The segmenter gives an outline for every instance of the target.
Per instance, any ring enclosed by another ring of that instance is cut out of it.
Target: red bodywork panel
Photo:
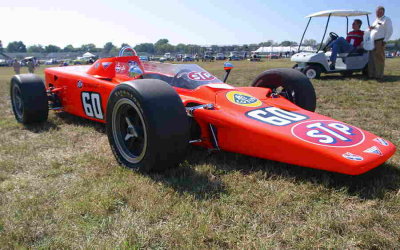
[[[266,88],[250,87],[235,87],[222,83],[218,80],[214,83],[206,84],[193,89],[174,88],[181,98],[185,106],[190,105],[213,104],[215,109],[196,109],[193,114],[201,130],[201,142],[193,143],[199,146],[210,148],[216,147],[211,131],[210,124],[215,129],[218,147],[223,150],[313,168],[353,175],[362,174],[382,164],[394,154],[396,148],[392,143],[364,130],[316,113],[310,112],[295,105],[283,97],[271,95],[271,90]],[[141,62],[137,56],[121,57],[100,59],[90,66],[76,66],[49,68],[45,70],[47,88],[55,88],[56,93],[60,100],[64,111],[82,117],[104,123],[107,103],[110,94],[116,85],[122,82],[137,79],[129,75],[129,68],[133,63],[141,69],[145,74],[155,74],[171,77],[175,77],[167,70],[160,73],[159,68],[168,68],[172,65],[149,62]],[[198,76],[196,72],[190,72],[192,79],[214,79],[209,73]]]

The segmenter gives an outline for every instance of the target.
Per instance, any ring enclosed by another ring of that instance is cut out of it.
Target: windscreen
[[[143,64],[145,73],[144,78],[159,79],[165,81],[171,85],[177,87],[187,89],[194,89],[200,86],[212,83],[223,83],[223,82],[199,66],[195,64],[172,64],[152,62],[142,62]]]

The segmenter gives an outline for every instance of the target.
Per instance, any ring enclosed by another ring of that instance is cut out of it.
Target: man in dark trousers
[[[379,80],[383,80],[385,57],[385,47],[386,43],[390,38],[393,32],[393,29],[391,19],[385,15],[385,8],[382,6],[378,6],[376,10],[376,14],[377,18],[370,27],[371,33],[375,31],[374,40],[374,49],[370,53],[368,67],[368,74],[370,78],[375,78]]]

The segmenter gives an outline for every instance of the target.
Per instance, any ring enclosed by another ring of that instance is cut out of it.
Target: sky
[[[133,46],[140,43],[155,43],[158,39],[167,38],[171,44],[225,45],[258,43],[270,40],[278,42],[286,40],[299,42],[308,20],[304,17],[317,11],[336,9],[344,9],[363,10],[373,12],[370,16],[371,23],[375,18],[375,10],[378,5],[383,5],[386,9],[386,15],[392,19],[394,30],[391,40],[400,38],[400,0],[370,0],[366,1],[356,0],[217,0],[75,0],[40,0],[36,1],[14,0],[0,0],[0,39],[5,47],[11,41],[23,41],[27,46],[35,44],[47,45],[52,44],[62,47],[71,44],[75,47],[79,47],[83,44],[93,43],[98,47],[103,47],[105,43],[110,42],[119,47],[122,43],[127,43]],[[321,41],[327,18],[314,18],[311,22],[305,38]],[[332,31],[342,36],[346,36],[346,23],[345,18],[336,17],[331,19],[328,32]],[[366,18],[362,18],[364,29],[367,24]]]

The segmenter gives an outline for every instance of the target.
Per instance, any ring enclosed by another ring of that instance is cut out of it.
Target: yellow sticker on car
[[[257,107],[262,105],[262,102],[249,94],[243,92],[237,91],[231,91],[226,94],[227,99],[231,102],[238,105],[248,107]]]

